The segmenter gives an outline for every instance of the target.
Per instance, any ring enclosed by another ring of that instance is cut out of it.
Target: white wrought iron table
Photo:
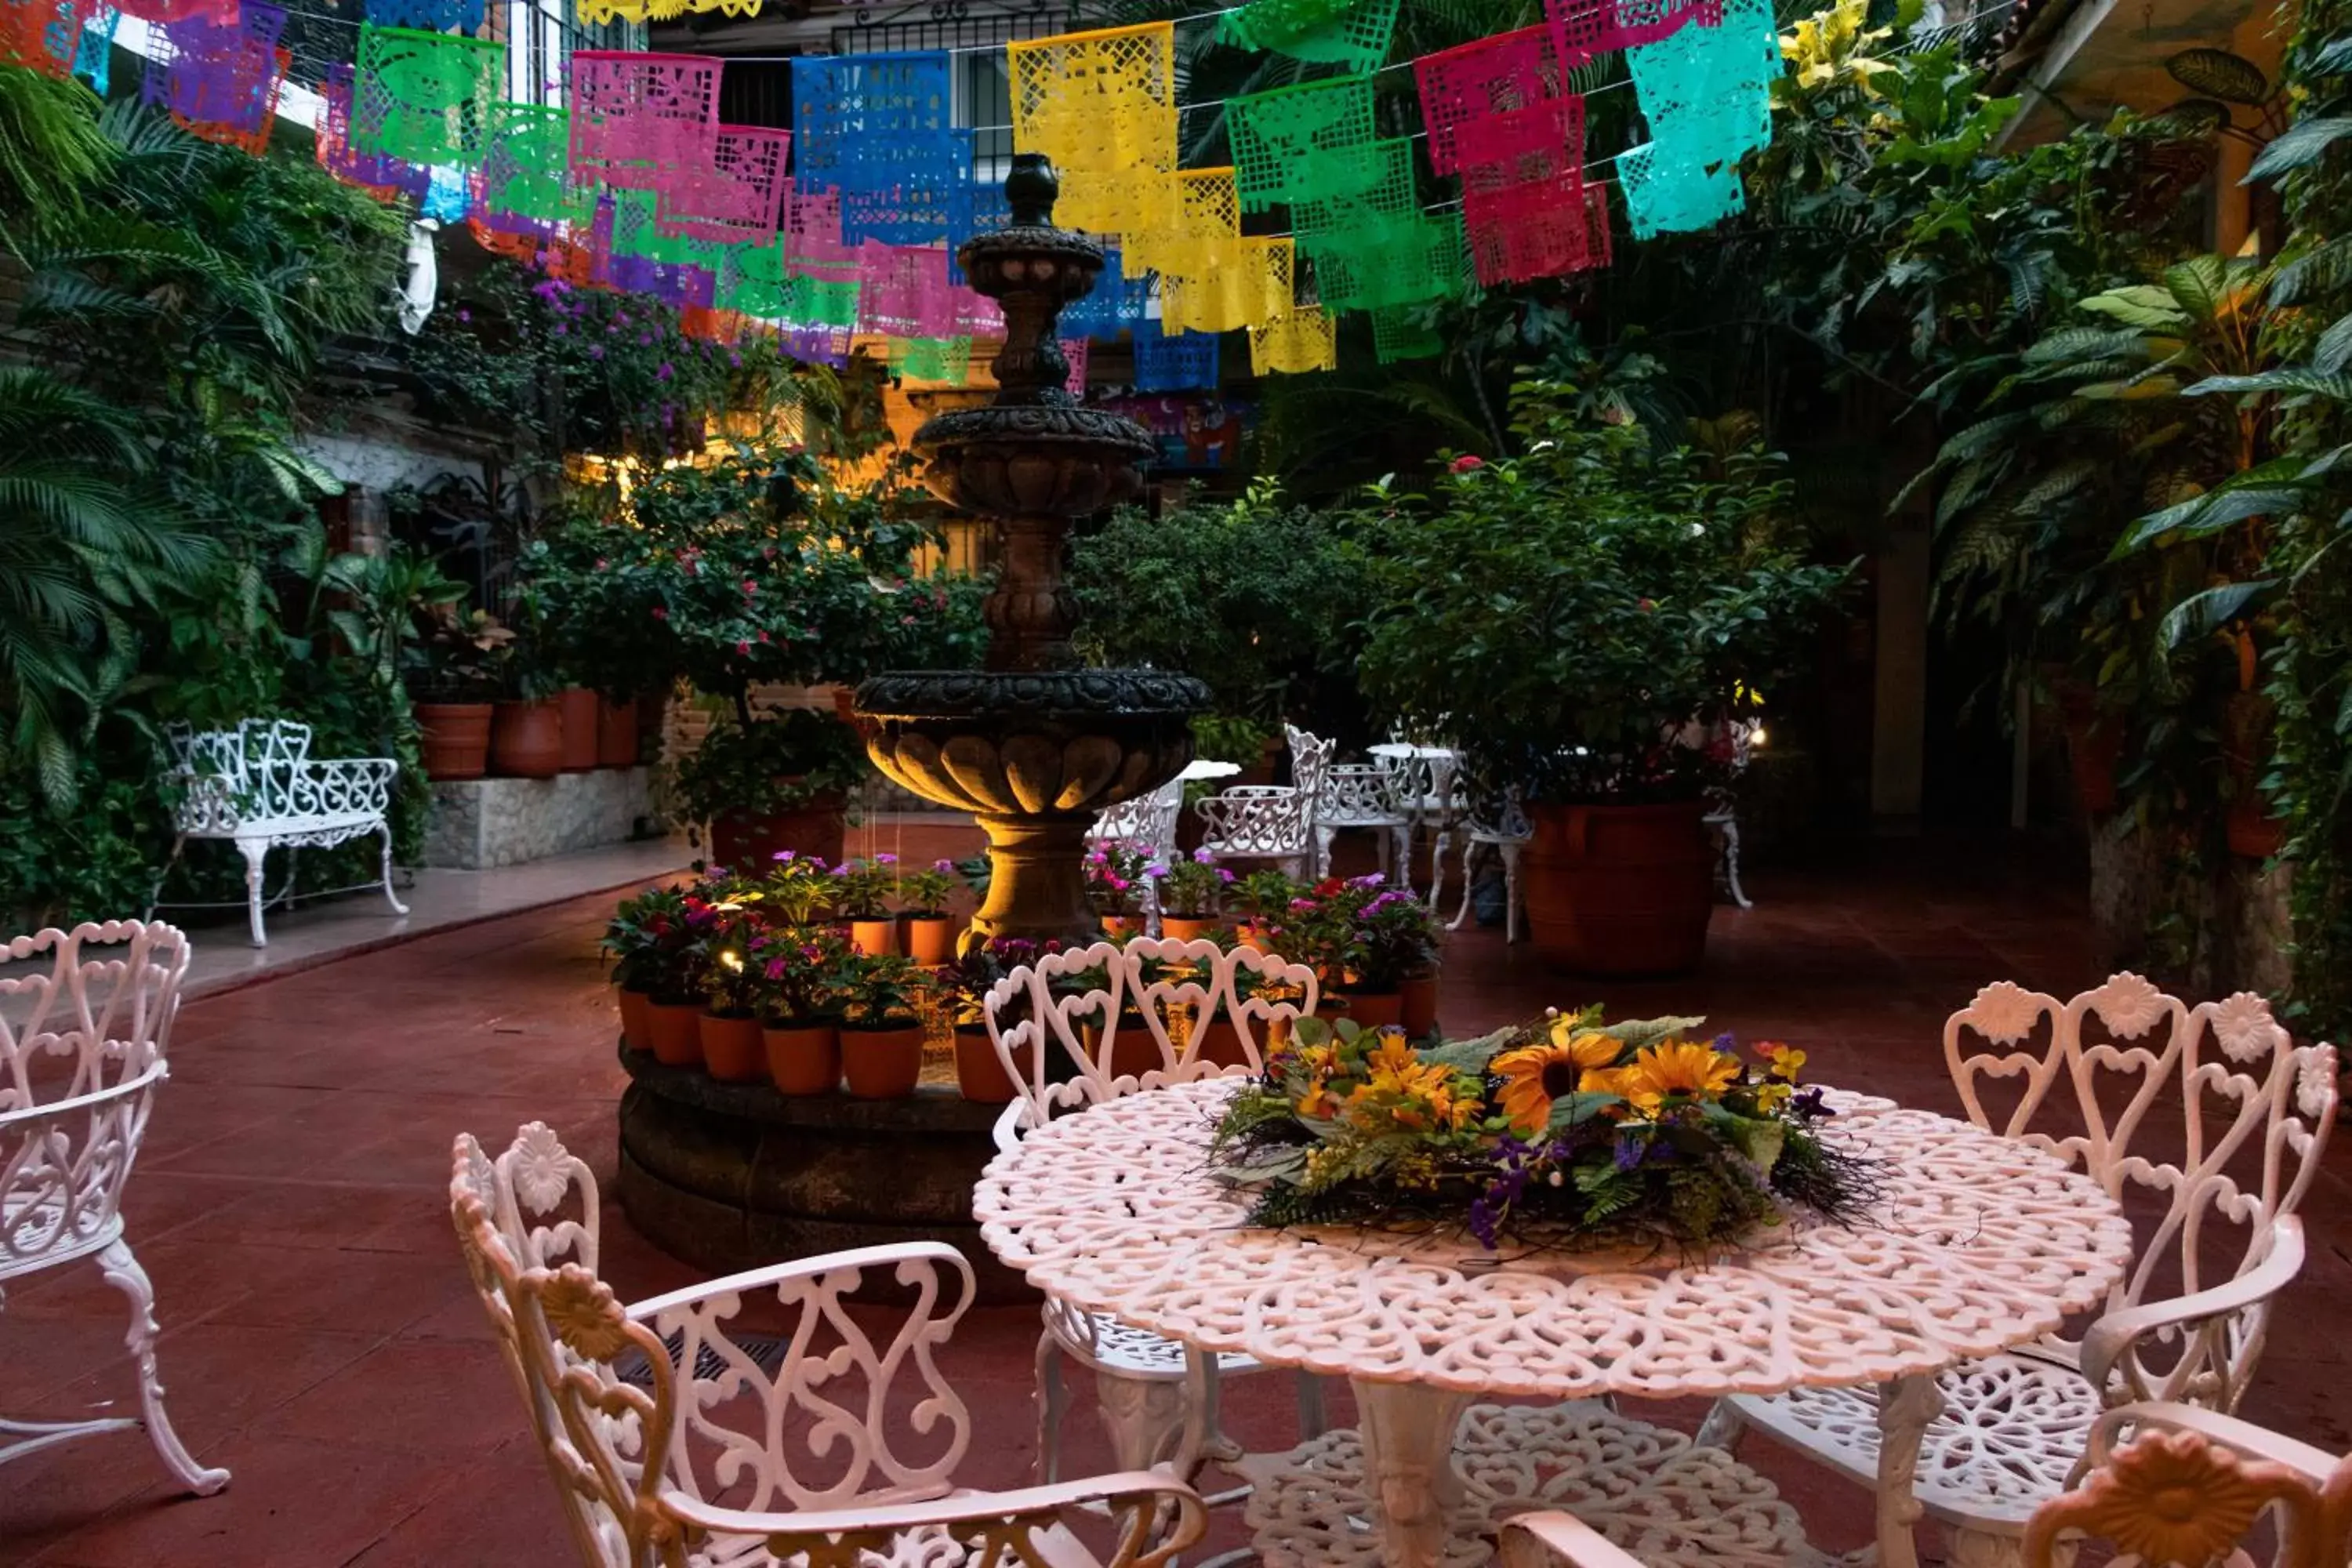
[[[1138,1094],[1055,1121],[991,1162],[975,1191],[975,1212],[991,1248],[1049,1296],[1192,1346],[1350,1379],[1359,1409],[1370,1510],[1391,1568],[1428,1568],[1444,1561],[1465,1483],[1451,1457],[1463,1412],[1479,1393],[1580,1401],[1611,1394],[1657,1398],[1775,1393],[1799,1386],[1881,1384],[1882,1464],[1909,1468],[1939,1403],[1934,1374],[1952,1363],[2029,1342],[2101,1301],[2131,1258],[2132,1235],[2116,1202],[2052,1155],[1932,1113],[1864,1104],[1834,1125],[1851,1147],[1881,1162],[1874,1225],[1793,1224],[1769,1245],[1703,1265],[1675,1267],[1627,1258],[1489,1255],[1451,1239],[1255,1228],[1244,1224],[1247,1203],[1207,1174],[1205,1151],[1232,1080],[1210,1080]],[[1881,1489],[1876,1524],[1883,1568],[1915,1568],[1908,1486]]]

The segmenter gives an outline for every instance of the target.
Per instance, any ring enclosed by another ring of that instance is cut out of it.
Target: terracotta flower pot
[[[699,1026],[701,1005],[693,1000],[672,1003],[648,999],[650,1045],[657,1060],[670,1066],[697,1066],[702,1061]]]
[[[652,1030],[651,998],[646,992],[615,987],[625,1044],[631,1048],[643,1051],[652,1049]]]
[[[1161,919],[1161,934],[1166,940],[1189,941],[1205,938],[1216,928],[1217,921],[1212,917],[1184,917],[1164,914]]]
[[[779,1091],[789,1096],[814,1096],[832,1093],[838,1086],[842,1076],[842,1055],[837,1026],[830,1021],[767,1027],[761,1031],[768,1072]]]
[[[1372,992],[1350,991],[1347,995],[1348,1016],[1364,1029],[1401,1026],[1402,1023],[1402,997],[1400,992]]]
[[[2254,859],[2268,859],[2276,854],[2285,839],[2285,821],[2267,813],[2259,798],[2241,797],[2229,804],[2225,818],[2225,829],[2228,847],[2233,855]]]
[[[852,1097],[878,1100],[905,1098],[913,1095],[920,1076],[924,1034],[921,1025],[910,1023],[875,1027],[844,1024],[840,1028],[841,1052],[846,1090]]]
[[[954,920],[945,915],[908,915],[902,918],[904,952],[915,963],[928,967],[942,965],[953,961],[956,931]]]
[[[954,1031],[953,1048],[959,1091],[965,1100],[998,1105],[1011,1101],[1022,1088],[1007,1071],[984,1025],[958,1025]],[[1034,1047],[1024,1047],[1015,1052],[1015,1062],[1024,1078],[1030,1073]]]
[[[1113,1077],[1140,1077],[1143,1073],[1163,1068],[1165,1064],[1160,1047],[1139,1013],[1121,1014],[1106,1070]],[[1097,1023],[1081,1026],[1081,1044],[1089,1060],[1099,1059],[1103,1030]]]
[[[1222,1068],[1246,1065],[1248,1058],[1238,1031],[1232,1020],[1222,1014],[1201,1030],[1194,1054],[1195,1059],[1210,1061]]]
[[[853,920],[849,922],[851,945],[860,954],[877,957],[892,955],[897,950],[898,921],[891,916],[874,920]]]
[[[1702,822],[1706,805],[1696,800],[1643,805],[1539,805],[1529,808],[1534,833],[1523,857],[1523,879],[1530,933],[1537,947],[1574,973],[1614,976],[1664,975],[1688,972],[1701,963],[1712,909],[1715,853]]]
[[[583,687],[572,687],[557,693],[556,700],[562,724],[562,772],[588,772],[597,766],[600,740],[599,700],[594,690]]]
[[[420,731],[420,750],[427,778],[436,781],[477,779],[487,773],[494,709],[490,703],[417,704],[413,708]]]
[[[1267,929],[1263,923],[1254,921],[1244,921],[1236,926],[1236,946],[1263,953],[1268,951],[1266,944],[1269,935]]]
[[[759,1080],[767,1077],[767,1066],[760,1020],[752,1016],[727,1017],[704,1011],[698,1021],[704,1066],[713,1079],[736,1082]]]
[[[1122,942],[1138,933],[1139,923],[1135,917],[1125,915],[1103,915],[1099,917],[1104,939],[1114,942]]]
[[[637,703],[634,700],[617,704],[600,699],[597,710],[596,733],[596,766],[611,768],[625,768],[635,765],[639,757]]]
[[[1402,984],[1400,991],[1401,1022],[1409,1037],[1419,1040],[1433,1033],[1437,1026],[1438,976],[1433,973],[1407,978]]]
[[[725,812],[715,816],[710,825],[710,848],[715,863],[730,867],[766,868],[779,850],[790,849],[802,858],[822,858],[829,865],[840,861],[845,835],[845,802],[841,796],[819,796],[797,810],[761,814]]]
[[[497,703],[491,734],[490,761],[494,771],[500,775],[548,779],[563,770],[563,729],[561,710],[553,699],[534,701],[505,701]]]

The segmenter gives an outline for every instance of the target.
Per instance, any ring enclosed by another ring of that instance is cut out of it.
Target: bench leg
[[[402,915],[408,913],[408,907],[399,900],[394,886],[392,856],[393,845],[388,821],[379,829],[382,840],[381,861],[383,887],[386,900],[395,912]]]
[[[257,948],[268,945],[262,919],[265,898],[264,864],[268,847],[268,840],[238,839],[237,846],[247,863],[246,874],[251,944]]]

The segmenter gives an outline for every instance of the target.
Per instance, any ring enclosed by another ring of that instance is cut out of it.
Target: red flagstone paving
[[[130,1236],[155,1282],[171,1413],[195,1457],[236,1473],[218,1498],[174,1497],[138,1434],[85,1441],[0,1469],[0,1563],[102,1568],[558,1568],[572,1561],[552,1493],[461,1268],[444,1207],[450,1138],[463,1129],[501,1144],[519,1122],[544,1119],[609,1182],[621,1073],[594,941],[612,900],[599,896],[369,953],[186,1005],[127,1208]],[[1491,931],[1464,932],[1450,944],[1443,1005],[1449,1028],[1470,1033],[1559,1004],[1603,999],[1618,1016],[1706,1012],[1714,1026],[1801,1045],[1816,1077],[1939,1110],[1958,1110],[1940,1056],[1940,1021],[1985,982],[2004,976],[2062,994],[2097,981],[2077,877],[1958,847],[1877,846],[1843,866],[1753,876],[1754,910],[1717,910],[1706,972],[1673,984],[1594,985],[1564,980]],[[2352,1148],[2337,1143],[2307,1205],[2312,1258],[2280,1314],[2244,1415],[2337,1452],[2352,1447],[2352,1414],[2336,1395],[2352,1356],[2336,1325],[2352,1293]],[[121,1355],[121,1300],[84,1265],[12,1290],[0,1315],[0,1409],[28,1417],[121,1408],[136,1397]],[[970,1313],[946,1362],[976,1415],[968,1481],[1009,1486],[1028,1478],[1035,1447],[1029,1393],[1036,1317],[1026,1308]],[[1804,1511],[1817,1543],[1842,1550],[1868,1539],[1867,1495],[1756,1440],[1744,1450]],[[641,1243],[608,1205],[604,1272],[629,1300],[689,1282],[698,1274]],[[1246,1444],[1286,1447],[1293,1427],[1286,1377],[1237,1379],[1225,1396],[1229,1424]],[[1075,1376],[1067,1474],[1106,1467],[1083,1376]],[[964,853],[969,840],[908,828],[901,854]],[[1662,1416],[1686,1428],[1704,1412],[1690,1405]]]

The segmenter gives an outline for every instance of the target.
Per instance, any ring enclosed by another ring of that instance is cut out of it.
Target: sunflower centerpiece
[[[1397,1033],[1306,1018],[1231,1102],[1212,1144],[1217,1178],[1255,1194],[1253,1225],[1352,1225],[1385,1229],[1465,1230],[1487,1250],[1511,1246],[1612,1250],[1641,1247],[1700,1251],[1745,1242],[1802,1207],[1833,1219],[1853,1218],[1868,1197],[1869,1165],[1820,1135],[1831,1115],[1818,1089],[1799,1087],[1803,1053],[1773,1042],[1744,1054],[1727,1033],[1703,1043],[1696,1016],[1607,1023],[1598,1006],[1420,1050]]]

